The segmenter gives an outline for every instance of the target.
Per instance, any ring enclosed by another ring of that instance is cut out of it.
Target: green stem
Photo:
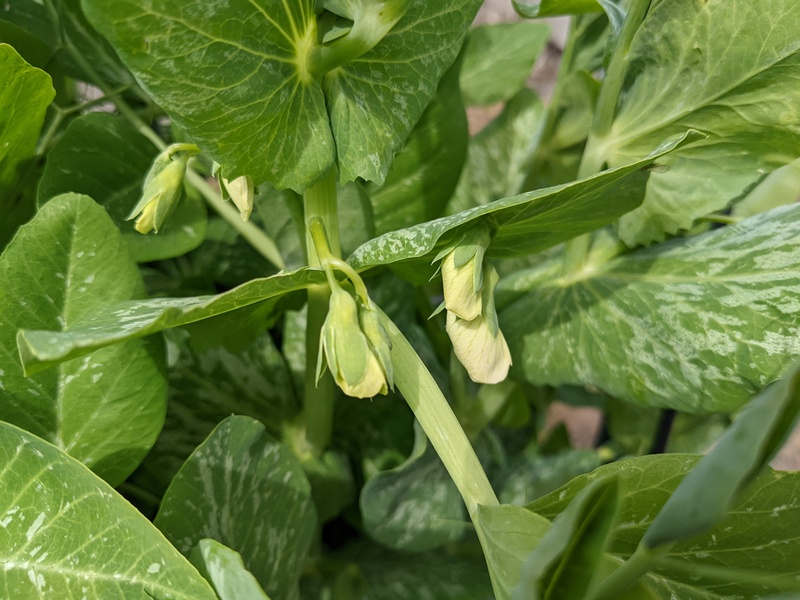
[[[331,290],[328,284],[308,288],[307,328],[306,333],[306,369],[303,412],[305,441],[310,452],[316,456],[321,455],[330,442],[333,422],[333,410],[335,390],[334,383],[330,373],[325,373],[318,382],[316,364],[320,348],[320,333],[326,317]],[[321,250],[331,258],[338,258],[341,253],[339,240],[336,177],[336,171],[332,168],[319,182],[307,190],[304,196],[306,246],[309,266],[320,267],[321,263],[312,234],[311,221],[318,222],[326,235]]]
[[[630,59],[629,53],[632,42],[648,11],[651,0],[632,0],[617,40],[615,48],[602,85],[595,110],[591,131],[579,168],[578,178],[582,179],[600,171],[606,159],[602,143],[603,138],[608,134],[611,128]]]
[[[44,155],[67,115],[66,111],[54,105],[53,106],[55,113],[45,133],[38,144],[35,155],[40,156]]]
[[[598,586],[590,595],[588,600],[616,600],[642,577],[653,568],[659,559],[668,552],[672,544],[655,549],[649,549],[644,544],[640,544],[632,556]]]
[[[601,171],[606,163],[607,158],[603,140],[610,131],[629,62],[629,52],[634,37],[645,17],[650,5],[650,0],[633,0],[617,39],[615,48],[602,85],[595,110],[592,126],[578,171],[578,179],[584,179]],[[585,234],[567,242],[566,247],[563,275],[567,275],[577,272],[584,266],[591,246],[592,234]]]
[[[274,240],[258,227],[251,223],[242,220],[238,210],[221,199],[217,191],[213,189],[203,177],[192,169],[187,169],[186,179],[197,189],[212,208],[235,229],[265,258],[279,269],[283,269],[285,264]],[[110,88],[103,79],[68,39],[65,45],[70,55],[83,70],[89,75],[93,82],[115,105],[120,114],[127,120],[160,151],[166,150],[167,145],[149,125],[145,123],[133,109],[117,94],[116,90]]]
[[[415,415],[463,498],[471,518],[475,521],[479,505],[498,505],[498,500],[478,459],[465,433],[437,384],[411,345],[396,326],[384,313],[379,313],[392,342],[391,354],[395,383]]]

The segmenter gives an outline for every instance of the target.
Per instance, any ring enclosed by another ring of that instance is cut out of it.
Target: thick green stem
[[[212,208],[235,229],[265,258],[279,269],[283,269],[285,265],[282,257],[274,241],[263,230],[251,223],[243,221],[238,211],[220,198],[218,192],[211,187],[205,179],[193,170],[188,168],[186,178],[190,184],[197,189]],[[120,114],[127,120],[161,152],[168,146],[150,126],[145,123],[139,116],[118,94],[116,90],[110,88],[92,66],[74,46],[71,42],[67,40],[66,47],[70,55],[83,70],[89,75],[93,82],[115,105]]]
[[[306,368],[303,417],[304,421],[305,440],[307,447],[312,454],[318,456],[322,454],[330,442],[333,419],[333,410],[335,387],[330,373],[325,373],[318,382],[316,365],[320,347],[320,333],[327,314],[330,295],[330,288],[327,284],[308,288],[308,299],[306,341]],[[319,221],[327,235],[325,242],[326,252],[336,259],[340,256],[341,250],[339,241],[336,175],[335,169],[331,169],[319,182],[307,191],[304,196],[306,244],[309,267],[320,267],[321,263],[311,232],[311,221]]]
[[[498,505],[498,500],[478,459],[463,429],[435,381],[409,342],[389,318],[381,312],[383,322],[392,342],[391,358],[394,370],[394,380],[440,458],[463,498],[471,518],[475,521],[478,505]]]
[[[578,179],[584,179],[602,170],[607,162],[607,154],[604,145],[605,138],[610,131],[629,62],[629,52],[634,37],[645,17],[650,5],[650,0],[632,0],[630,7],[616,42],[615,48],[603,82],[596,106],[591,129],[578,171]],[[584,266],[591,246],[592,234],[585,234],[568,242],[566,246],[564,266],[564,274],[568,275],[577,272]]]

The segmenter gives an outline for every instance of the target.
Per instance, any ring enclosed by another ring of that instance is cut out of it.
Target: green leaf
[[[394,549],[418,552],[430,550],[456,541],[463,536],[469,526],[463,500],[435,451],[430,445],[424,433],[417,426],[414,449],[408,459],[396,468],[376,474],[367,481],[360,493],[360,507],[365,529],[371,538]]]
[[[297,583],[316,528],[316,518],[309,484],[298,461],[290,450],[270,437],[260,423],[247,417],[232,416],[221,423],[187,461],[173,480],[162,502],[154,524],[187,556],[202,538],[211,538],[240,553],[247,569],[253,573],[268,594],[281,598],[297,598]]]
[[[276,437],[282,435],[284,426],[299,412],[299,404],[285,360],[268,334],[262,334],[257,340],[236,353],[221,346],[200,351],[188,348],[188,334],[179,330],[172,330],[167,337],[168,342],[170,395],[164,427],[150,452],[130,480],[160,498],[177,472],[196,447],[203,442],[219,423],[232,414],[249,416],[262,422],[268,433]]]
[[[109,345],[159,332],[163,330],[188,324],[263,302],[276,303],[283,295],[325,282],[323,271],[315,269],[304,268],[288,273],[280,273],[272,277],[252,280],[230,291],[214,296],[204,296],[185,298],[167,298],[125,302],[110,306],[103,311],[84,318],[80,324],[64,332],[26,329],[21,331],[18,337],[22,362],[27,373],[34,373],[53,366],[61,362]]]
[[[531,73],[535,60],[544,48],[550,36],[550,29],[546,24],[519,22],[496,24],[474,28],[470,32],[464,55],[460,80],[465,106],[485,106],[509,100],[522,90]]]
[[[218,542],[212,539],[202,539],[193,550],[190,557],[191,561],[200,572],[213,587],[220,600],[270,600],[251,573],[245,568],[240,554]]]
[[[0,417],[50,441],[84,463],[114,486],[121,483],[137,466],[154,442],[163,424],[166,399],[163,344],[161,340],[133,341],[89,354],[82,359],[66,362],[58,369],[25,378],[18,361],[15,337],[20,326],[63,332],[86,317],[103,311],[108,304],[143,295],[141,276],[119,234],[104,209],[85,196],[66,194],[48,203],[29,224],[23,227],[0,258],[0,278],[5,285],[0,298]]]
[[[191,600],[215,600],[213,591],[192,566],[169,544],[155,527],[107,484],[62,451],[27,432],[6,423],[0,423],[0,526],[0,593],[4,598],[35,599],[72,597]]]
[[[479,0],[449,0],[443,4],[412,0],[403,18],[371,51],[324,76],[320,82],[309,72],[311,56],[318,48],[315,3],[311,0],[287,3],[280,0],[222,1],[205,2],[201,9],[187,11],[183,0],[166,0],[156,11],[143,0],[82,0],[90,21],[108,38],[146,90],[206,153],[224,166],[230,179],[247,173],[258,183],[268,181],[280,189],[290,188],[300,192],[321,178],[337,159],[342,182],[360,178],[381,183],[400,148],[432,98],[440,78],[456,58],[467,29],[480,5]],[[173,53],[176,46],[183,48],[180,56]]]
[[[444,207],[454,190],[464,163],[469,136],[467,119],[459,89],[458,79],[460,63],[457,62],[441,80],[438,90],[403,148],[395,157],[392,169],[381,187],[373,186],[370,193],[375,219],[375,231],[379,234],[409,226],[441,216],[444,212]]]
[[[798,328],[799,307],[793,299],[800,288],[796,267],[800,262],[800,244],[796,232],[800,218],[800,208],[795,206],[775,209],[734,225],[692,238],[681,239],[624,255],[603,264],[590,264],[578,278],[559,277],[528,287],[521,280],[516,291],[528,293],[503,309],[500,317],[516,365],[530,382],[554,385],[567,383],[595,385],[615,397],[643,405],[675,408],[689,413],[733,411],[771,381],[781,376],[800,355]],[[506,284],[515,288],[513,279]]]
[[[539,125],[543,114],[543,105],[534,92],[523,89],[509,101],[502,113],[487,126],[469,140],[467,162],[462,170],[458,185],[448,205],[448,212],[455,213],[519,194],[522,190],[536,146],[535,137],[531,135]]]
[[[586,152],[612,167],[624,164],[643,154],[664,137],[693,127],[709,135],[707,139],[663,159],[670,172],[650,181],[643,207],[620,219],[619,234],[628,245],[645,244],[690,227],[696,218],[723,208],[746,193],[765,174],[796,159],[800,138],[800,105],[798,93],[800,74],[800,11],[788,0],[765,0],[756,4],[748,0],[671,1],[655,0],[625,56],[627,67],[624,86],[609,133],[594,140]]]
[[[82,0],[89,21],[106,36],[151,97],[169,114],[173,121],[215,160],[224,166],[229,180],[250,174],[258,184],[266,180],[281,188],[304,189],[324,174],[334,161],[334,145],[321,88],[307,71],[306,58],[300,54],[315,42],[316,30],[313,0],[301,0],[290,3],[272,0],[226,2],[217,0],[188,8],[183,0],[167,0],[159,4],[157,12],[148,2],[120,0]]]
[[[704,456],[693,470],[681,483],[654,520],[643,539],[643,543],[650,549],[681,539],[686,539],[703,532],[722,520],[744,488],[757,476],[781,448],[792,431],[800,413],[800,368],[796,368],[786,378],[771,385],[750,401],[712,450]]]
[[[356,269],[418,259],[415,264],[424,277],[423,264],[429,263],[435,252],[458,238],[480,220],[490,224],[496,229],[489,253],[501,256],[517,255],[537,252],[613,221],[619,215],[638,205],[653,161],[697,135],[690,132],[682,137],[668,140],[657,149],[650,158],[570,184],[523,194],[405,229],[385,234],[363,245],[354,252],[349,261]]]
[[[479,506],[475,522],[475,526],[481,541],[497,600],[510,600],[514,589],[519,581],[523,564],[532,551],[538,546],[550,526],[550,522],[545,518],[524,508],[506,505]]]
[[[360,178],[382,184],[392,163],[392,158],[401,148],[436,92],[439,81],[455,60],[461,48],[464,37],[481,4],[481,0],[442,0],[435,2],[424,0],[410,0],[405,15],[374,49],[329,75],[323,81],[337,149],[341,181],[350,181]]]
[[[797,487],[800,483],[799,474],[768,471],[748,488],[725,520],[704,534],[678,543],[670,550],[665,563],[644,577],[642,582],[655,591],[658,598],[666,600],[672,597],[688,600],[721,600],[733,597],[762,597],[771,592],[780,591],[781,576],[790,577],[796,586],[800,551],[795,541],[800,534],[800,506],[797,501]],[[697,462],[697,457],[685,455],[656,455],[617,462],[602,467],[590,474],[576,478],[566,486],[527,506],[547,518],[553,518],[563,511],[575,495],[592,481],[616,474],[620,485],[620,513],[609,554],[618,564],[632,555],[655,516],[681,481]],[[716,570],[716,577],[709,577],[705,570]]]
[[[557,516],[539,543],[527,559],[521,570],[520,582],[515,589],[513,596],[514,600],[558,600],[584,599],[592,584],[597,584],[597,571],[616,517],[619,498],[617,479],[613,477],[594,481],[581,491],[563,512]]]
[[[581,14],[592,12],[599,12],[601,8],[597,0],[532,0],[528,1],[518,0],[512,0],[513,5],[519,14],[525,18],[538,18],[564,15]]]
[[[134,221],[126,219],[141,196],[143,182],[158,151],[136,128],[125,120],[105,113],[90,113],[71,122],[60,140],[48,155],[47,163],[38,187],[38,204],[42,205],[58,194],[72,192],[89,195],[106,208],[115,224],[120,228],[136,262],[149,262],[182,255],[200,245],[205,237],[206,227],[206,211],[202,202],[196,198],[184,196],[165,227],[156,235],[143,235],[134,230]]]
[[[22,59],[11,46],[0,44],[0,70],[3,74],[4,83],[0,93],[0,212],[3,216],[0,226],[0,250],[7,244],[18,227],[34,214],[32,199],[20,195],[19,183],[28,175],[36,149],[37,141],[44,121],[46,110],[55,95],[50,77],[44,72],[32,67]]]

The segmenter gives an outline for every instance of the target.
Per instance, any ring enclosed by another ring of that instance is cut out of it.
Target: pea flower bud
[[[359,310],[353,297],[337,285],[333,285],[329,306],[329,312],[323,325],[317,371],[319,378],[324,368],[322,360],[323,352],[335,381],[345,394],[355,397],[368,398],[388,392],[387,374],[382,362],[362,328],[359,316]],[[366,316],[368,329],[375,342],[380,345],[381,334],[372,330],[373,325],[370,318]]]
[[[162,153],[155,160],[144,182],[142,196],[127,218],[128,221],[138,216],[134,227],[139,233],[146,234],[152,231],[158,232],[162,228],[177,205],[182,193],[186,167],[186,162],[182,159],[172,159],[168,153]]]
[[[493,266],[487,265],[484,269],[484,283],[481,294],[482,298],[482,310],[480,315],[470,320],[463,319],[448,309],[446,330],[451,340],[457,358],[466,369],[471,379],[478,383],[498,383],[506,378],[510,366],[512,362],[509,348],[499,326],[494,301],[494,289],[499,278]]]

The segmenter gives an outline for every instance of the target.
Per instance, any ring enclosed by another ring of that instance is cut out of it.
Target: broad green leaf
[[[649,165],[665,153],[672,151],[686,140],[695,138],[696,134],[691,133],[666,141],[647,159],[570,184],[523,194],[471,209],[458,214],[383,235],[363,245],[354,252],[348,261],[355,267],[360,269],[420,258],[415,265],[419,267],[430,261],[436,250],[441,248],[481,220],[491,224],[495,231],[489,253],[501,256],[513,256],[540,251],[585,232],[591,231],[612,221],[621,214],[638,205],[650,172]]]
[[[523,565],[528,556],[539,544],[550,526],[550,522],[545,518],[524,508],[507,505],[479,506],[475,524],[484,553],[497,600],[510,600],[514,589],[519,581]]]
[[[526,560],[521,571],[520,581],[513,593],[514,600],[568,600],[585,598],[592,585],[598,582],[598,567],[606,547],[610,532],[615,522],[619,498],[617,481],[613,476],[605,479],[596,480],[582,490],[562,513],[557,516],[539,543]]]
[[[771,385],[750,401],[712,450],[702,458],[689,475],[682,481],[653,522],[642,541],[650,549],[681,539],[686,539],[703,532],[722,520],[737,498],[751,481],[757,476],[781,448],[792,431],[800,413],[800,369],[796,368],[786,378]]]
[[[501,311],[500,321],[515,359],[515,366],[529,381],[541,384],[592,384],[621,399],[648,406],[669,407],[692,413],[728,412],[741,406],[749,397],[783,374],[800,355],[799,322],[800,308],[794,299],[800,288],[797,266],[800,262],[800,241],[796,233],[800,216],[800,208],[795,206],[775,209],[734,225],[692,238],[678,239],[652,248],[629,253],[602,264],[589,265],[579,278],[556,277],[528,287],[521,273],[518,288],[512,277],[505,286],[526,293]]]
[[[519,22],[496,24],[474,28],[470,31],[463,59],[460,81],[465,106],[485,106],[509,100],[522,90],[531,73],[535,60],[544,48],[550,36],[550,29],[547,25],[538,23]]]
[[[231,178],[248,173],[259,183],[268,181],[278,188],[301,191],[318,181],[337,159],[342,182],[359,178],[382,183],[393,159],[434,94],[438,81],[456,58],[464,36],[480,4],[479,0],[449,0],[443,4],[412,0],[401,20],[371,51],[317,80],[309,71],[311,56],[318,48],[315,2],[308,0],[289,3],[279,0],[215,0],[200,7],[186,7],[182,0],[166,0],[156,10],[144,0],[82,0],[90,21],[108,38],[145,89],[206,153],[223,165]],[[177,45],[183,49],[177,57],[173,51]]]
[[[381,187],[373,186],[370,193],[375,219],[375,231],[380,234],[399,229],[442,216],[445,205],[455,189],[464,162],[469,137],[467,119],[460,93],[458,79],[460,63],[458,61],[441,80],[438,90],[411,134],[404,147],[395,157],[392,169]]]
[[[391,548],[415,552],[427,551],[458,540],[468,528],[468,518],[463,500],[435,451],[428,442],[423,431],[417,428],[413,452],[405,462],[393,469],[376,474],[367,481],[360,493],[360,506],[365,528],[370,537]]]
[[[317,180],[333,163],[335,150],[321,87],[307,72],[305,50],[315,42],[316,26],[313,0],[301,0],[289,3],[278,0],[233,1],[219,0],[189,6],[182,0],[165,0],[156,7],[142,0],[82,0],[89,21],[106,36],[147,92],[204,151],[225,167],[229,179],[248,174],[259,183],[267,180],[279,187],[301,190]]]
[[[143,181],[158,151],[136,128],[125,120],[105,113],[90,113],[71,122],[60,140],[48,155],[47,163],[38,187],[38,204],[42,205],[58,194],[72,192],[85,194],[93,198],[107,209],[114,222],[121,230],[136,262],[148,262],[182,255],[200,245],[204,239],[206,228],[206,209],[200,200],[184,195],[165,227],[154,235],[143,235],[134,230],[134,221],[125,220],[141,196]]]
[[[543,115],[543,105],[534,92],[524,89],[510,100],[501,114],[486,127],[469,140],[467,160],[454,193],[448,204],[448,212],[455,213],[519,194],[522,190],[533,155],[537,148],[534,134]]]
[[[89,598],[116,599],[213,600],[217,597],[200,575],[161,534],[155,527],[107,484],[62,451],[27,432],[6,423],[0,423],[0,535],[0,597],[11,599]]]
[[[601,8],[597,0],[512,0],[514,7],[521,16],[525,18],[537,18],[576,14],[582,14],[590,12],[599,12]]]
[[[204,538],[211,538],[240,553],[246,567],[256,578],[267,593],[274,597],[291,599],[297,597],[297,585],[316,527],[316,518],[309,484],[298,461],[290,449],[269,436],[261,424],[248,417],[232,416],[221,423],[190,457],[173,480],[162,502],[155,523],[185,556]]]
[[[252,280],[230,291],[214,296],[205,296],[185,298],[165,298],[119,303],[83,319],[81,324],[64,332],[24,329],[18,336],[21,359],[28,373],[34,373],[53,366],[58,363],[87,353],[102,347],[159,332],[165,329],[181,326],[263,302],[275,303],[283,295],[304,289],[311,285],[323,283],[325,278],[321,270],[304,268],[290,273],[280,273],[272,277]]]
[[[119,484],[135,469],[154,442],[163,424],[166,399],[163,342],[159,339],[127,342],[65,363],[51,371],[26,378],[20,368],[15,339],[19,328],[28,327],[64,332],[74,324],[105,309],[106,305],[143,295],[142,279],[119,233],[104,210],[88,197],[68,194],[52,200],[16,235],[0,259],[0,339],[0,418],[24,428],[45,439],[80,460],[113,485]]]
[[[772,172],[762,181],[743,199],[732,207],[731,216],[738,218],[745,218],[771,209],[780,206],[794,203],[800,200],[800,157],[792,162]]]
[[[360,178],[382,184],[392,163],[392,158],[401,148],[436,91],[440,80],[459,54],[464,37],[481,4],[481,0],[410,0],[405,15],[374,49],[340,69],[329,74],[323,81],[337,149],[341,181],[350,181]]]
[[[271,435],[279,437],[285,425],[299,412],[299,404],[286,363],[269,335],[264,333],[254,342],[239,352],[233,352],[223,347],[215,347],[201,351],[189,348],[188,335],[180,330],[173,330],[167,337],[168,342],[170,394],[164,427],[152,449],[130,480],[160,498],[177,472],[196,447],[201,444],[220,422],[232,414],[248,416],[260,420]]]
[[[721,209],[746,194],[763,175],[796,159],[800,138],[800,58],[800,13],[794,0],[710,0],[704,3],[693,0],[655,1],[626,54],[625,82],[609,134],[593,140],[586,152],[612,167],[625,164],[649,151],[653,144],[674,133],[693,127],[707,134],[709,138],[663,159],[670,172],[650,181],[643,206],[620,220],[619,233],[628,245],[645,244],[690,227],[696,218]]]
[[[270,600],[251,573],[245,568],[240,554],[235,551],[212,539],[202,539],[192,551],[190,559],[200,572],[211,584],[220,600]]]
[[[663,600],[677,597],[683,600],[726,600],[732,597],[763,597],[770,592],[781,591],[774,587],[778,582],[770,583],[770,576],[797,577],[800,573],[800,552],[796,540],[800,533],[800,505],[797,500],[797,491],[800,481],[798,473],[784,473],[768,470],[748,488],[725,520],[704,534],[678,543],[668,553],[669,562],[641,580]],[[618,564],[631,556],[658,511],[681,481],[697,462],[697,457],[686,455],[657,455],[622,461],[601,467],[592,473],[575,479],[566,486],[527,506],[547,518],[555,518],[584,486],[597,479],[616,474],[620,484],[620,513],[609,554]],[[760,581],[749,583],[740,574],[764,570]],[[724,576],[708,577],[702,569],[729,569]]]
[[[27,175],[31,167],[40,131],[44,122],[46,110],[55,95],[50,77],[44,72],[32,67],[22,59],[12,47],[6,44],[0,44],[0,71],[3,75],[3,86],[0,90],[0,212],[4,216],[0,222],[0,250],[7,244],[18,227],[34,214],[33,198],[21,195],[19,184]]]

